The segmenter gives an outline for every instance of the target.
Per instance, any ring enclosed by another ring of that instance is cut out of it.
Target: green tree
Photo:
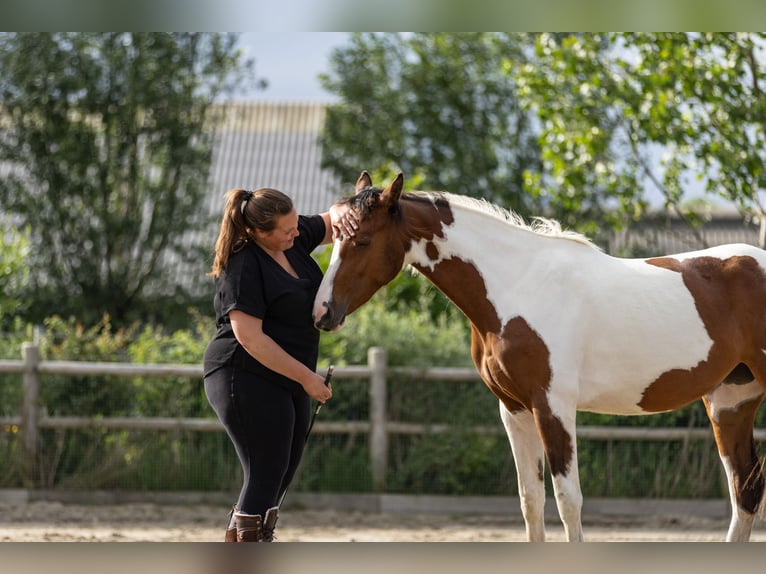
[[[116,323],[124,323],[147,311],[152,301],[159,315],[182,289],[173,262],[199,260],[201,251],[187,230],[203,228],[208,222],[201,206],[211,159],[211,131],[206,129],[215,99],[233,89],[241,78],[251,78],[252,64],[242,58],[234,34],[182,33],[0,33],[0,99],[2,106],[0,161],[16,166],[0,183],[0,209],[14,214],[30,228],[35,249],[30,252],[30,291],[36,294],[28,318],[37,321],[54,312],[64,315],[74,314],[91,324],[107,313]]]
[[[0,226],[0,274],[0,332],[13,319],[16,314],[22,312],[28,302],[29,294],[25,289],[29,273],[26,261],[29,254],[29,246],[28,233],[8,223],[6,218],[2,218]]]
[[[594,195],[612,199],[616,224],[643,216],[647,208],[646,193],[651,187],[665,199],[665,205],[693,225],[698,221],[685,200],[696,179],[702,189],[737,205],[743,213],[761,219],[761,246],[766,245],[766,100],[764,79],[766,60],[763,50],[765,34],[683,33],[618,33],[561,36],[539,35],[533,59],[514,66],[522,101],[539,115],[544,164],[543,176],[531,170],[527,178],[528,188],[554,205],[569,201],[573,209]]]
[[[520,109],[517,102],[515,81],[501,68],[505,58],[523,59],[531,38],[524,34],[468,33],[430,33],[400,34],[354,34],[349,46],[336,50],[331,59],[330,72],[322,77],[324,87],[340,97],[340,103],[329,107],[322,138],[323,164],[345,178],[363,169],[374,170],[387,167],[404,171],[408,179],[419,179],[423,189],[437,189],[486,198],[526,214],[535,210],[523,188],[523,172],[539,166],[539,156],[530,114]]]
[[[402,170],[426,189],[439,189],[486,198],[525,215],[544,215],[561,220],[565,226],[592,234],[607,233],[635,215],[637,207],[644,205],[640,187],[623,172],[617,161],[598,164],[596,173],[591,162],[577,171],[570,165],[562,168],[559,162],[584,166],[589,156],[579,156],[584,146],[571,137],[557,140],[549,124],[553,115],[528,94],[543,80],[532,77],[531,68],[543,79],[579,82],[562,69],[548,69],[539,48],[544,38],[557,43],[573,38],[569,34],[431,33],[354,35],[351,46],[336,51],[331,60],[331,72],[322,79],[326,88],[340,96],[340,103],[329,108],[322,140],[324,165],[345,176],[362,168]],[[586,133],[591,152],[601,158],[615,128],[603,102],[598,102],[583,120],[573,111],[566,118],[579,126],[595,120],[597,128]],[[610,44],[594,42],[591,53],[599,59]],[[570,180],[561,182],[561,173],[566,169]],[[565,95],[561,95],[560,107],[566,107]]]

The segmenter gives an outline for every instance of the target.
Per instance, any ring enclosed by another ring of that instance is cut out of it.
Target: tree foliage
[[[438,189],[486,198],[525,213],[534,210],[523,188],[522,173],[538,164],[538,152],[529,114],[521,110],[516,99],[514,81],[500,68],[503,57],[524,58],[524,46],[529,43],[526,35],[477,33],[359,34],[353,35],[349,46],[338,49],[332,56],[330,73],[322,77],[325,88],[341,97],[340,103],[329,107],[323,137],[323,164],[344,177],[351,173],[388,167],[403,170],[409,180],[418,180],[425,189]]]
[[[15,167],[0,182],[0,207],[30,226],[34,248],[30,253],[31,286],[36,301],[29,318],[36,321],[53,313],[71,314],[93,323],[106,313],[117,323],[129,320],[132,311],[151,301],[169,299],[182,292],[171,263],[199,257],[199,249],[185,232],[192,228],[202,229],[207,222],[200,207],[211,159],[211,134],[205,129],[215,97],[232,89],[240,75],[250,74],[250,64],[242,60],[234,35],[191,33],[21,33],[0,35],[0,99],[2,106],[0,161]]]
[[[701,221],[688,199],[694,192],[736,204],[743,213],[763,221],[761,243],[766,243],[765,135],[764,34],[757,33],[469,34],[355,34],[350,45],[335,52],[323,85],[341,98],[328,112],[323,140],[324,164],[344,176],[364,168],[400,169],[427,187],[484,197],[526,214],[545,214],[596,237],[646,216],[651,198],[662,197],[665,205],[694,227]]]
[[[521,99],[539,115],[545,168],[542,182],[534,171],[528,178],[531,190],[555,203],[566,197],[574,198],[571,208],[576,211],[581,194],[599,194],[612,199],[614,208],[629,219],[641,217],[645,213],[647,191],[651,188],[664,198],[665,205],[694,226],[696,214],[688,210],[684,200],[695,185],[708,194],[736,204],[743,213],[761,219],[761,246],[766,242],[765,166],[766,162],[766,118],[764,34],[694,33],[618,33],[606,35],[589,34],[560,37],[542,34],[537,38],[534,63],[523,63],[519,77]]]
[[[26,262],[29,252],[28,230],[20,230],[5,219],[0,217],[0,261],[0,331],[4,330],[6,324],[10,324],[15,314],[22,312],[29,301],[29,296],[25,288],[29,272]]]

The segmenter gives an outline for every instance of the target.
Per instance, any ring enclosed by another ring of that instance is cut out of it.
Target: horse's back
[[[616,260],[601,273],[610,277],[609,294],[601,288],[602,302],[594,299],[589,327],[583,345],[580,397],[580,406],[587,410],[630,413],[644,410],[639,400],[648,387],[670,372],[683,373],[698,369],[701,377],[715,379],[722,370],[720,380],[711,380],[708,384],[718,383],[737,364],[750,358],[760,359],[766,346],[766,252],[750,244],[730,244],[697,251],[646,259]]]
[[[727,259],[733,257],[742,256],[751,257],[760,263],[762,267],[766,268],[766,251],[754,245],[742,243],[735,243],[715,246],[700,250],[667,255],[666,257],[682,260],[705,257],[713,257],[721,259]]]

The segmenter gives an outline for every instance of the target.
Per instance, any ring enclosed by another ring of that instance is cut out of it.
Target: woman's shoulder
[[[320,228],[324,231],[324,220],[320,214],[313,214],[307,215],[302,213],[299,217],[299,226],[309,227],[314,228]]]
[[[321,215],[299,215],[299,230],[300,232],[299,239],[302,237],[307,250],[311,251],[317,247],[321,243],[325,236],[326,229],[324,220]]]
[[[244,270],[254,268],[252,267],[260,268],[260,264],[259,250],[255,244],[251,242],[247,242],[242,248],[231,254],[225,269],[229,274],[240,273]]]

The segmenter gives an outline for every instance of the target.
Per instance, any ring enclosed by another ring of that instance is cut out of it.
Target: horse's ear
[[[356,183],[355,188],[355,192],[359,193],[362,189],[372,187],[372,181],[368,172],[366,171],[362,171]]]
[[[381,199],[389,209],[397,203],[401,195],[403,187],[403,174],[399,173],[392,183],[382,192]]]

